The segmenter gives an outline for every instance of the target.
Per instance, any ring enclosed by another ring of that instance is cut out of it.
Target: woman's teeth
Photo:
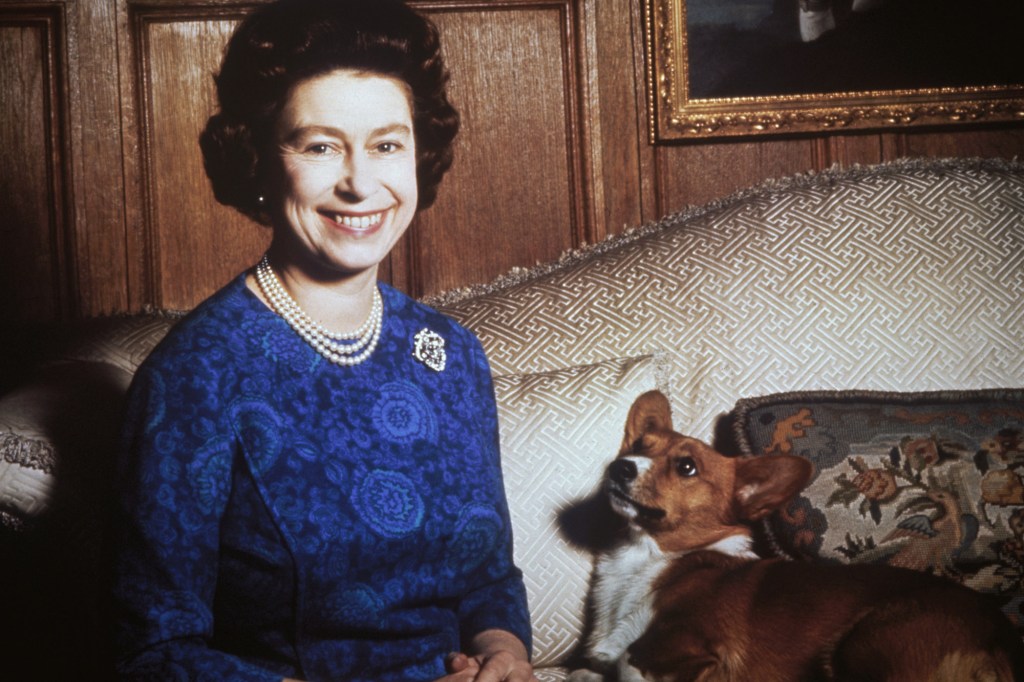
[[[350,228],[365,229],[378,222],[382,219],[382,212],[370,215],[362,216],[353,216],[338,214],[334,216],[336,222]]]

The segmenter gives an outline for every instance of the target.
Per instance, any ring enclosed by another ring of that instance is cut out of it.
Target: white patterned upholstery
[[[69,483],[104,475],[111,463],[109,455],[114,442],[121,414],[121,399],[131,380],[131,371],[114,363],[102,361],[60,362],[45,369],[35,382],[4,395],[0,400],[0,525],[20,529],[44,516],[51,508],[59,477],[67,489]]]
[[[1024,164],[952,161],[899,163],[796,177],[750,190],[711,205],[672,216],[565,260],[488,286],[438,298],[439,307],[478,333],[497,373],[540,371],[661,348],[673,357],[672,393],[678,428],[698,437],[709,438],[715,417],[730,408],[738,397],[793,390],[858,388],[896,391],[1024,386]]]
[[[185,313],[179,312],[164,312],[98,319],[88,323],[72,344],[62,354],[63,359],[89,362],[102,362],[116,366],[132,374],[166,333]]]

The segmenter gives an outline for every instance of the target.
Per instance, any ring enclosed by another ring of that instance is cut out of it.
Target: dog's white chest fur
[[[587,648],[587,654],[592,663],[603,672],[618,669],[618,679],[624,682],[641,682],[645,679],[628,662],[627,648],[645,632],[653,616],[654,582],[673,560],[683,553],[665,553],[649,535],[633,530],[629,542],[602,555],[597,560],[592,591],[594,621]],[[735,535],[708,548],[736,556],[752,555],[749,537]],[[604,679],[589,671],[578,671],[568,678],[574,682]]]
[[[588,654],[594,662],[607,666],[614,664],[625,652],[628,646],[642,635],[651,620],[653,605],[652,585],[657,577],[667,566],[673,556],[665,554],[649,536],[636,534],[632,542],[615,549],[599,557],[595,570],[593,597],[595,618],[594,629],[588,645]]]

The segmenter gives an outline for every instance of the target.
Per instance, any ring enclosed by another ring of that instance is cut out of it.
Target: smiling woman
[[[293,89],[279,117],[275,134],[278,152],[267,182],[278,191],[264,195],[275,227],[271,258],[282,264],[279,269],[286,286],[312,300],[317,288],[303,285],[304,280],[311,277],[320,280],[343,277],[358,288],[373,287],[376,282],[377,267],[405,231],[416,213],[418,197],[412,115],[407,88],[396,79],[343,69],[301,82]],[[304,306],[316,318],[329,323],[347,312],[332,305],[333,298],[328,296]],[[336,326],[358,326],[341,318]]]
[[[257,265],[203,303],[173,329],[137,372],[130,395],[117,483],[119,495],[115,596],[120,673],[127,678],[265,680],[531,680],[530,625],[521,573],[512,562],[510,520],[502,486],[494,395],[487,361],[477,339],[454,321],[377,281],[378,267],[418,213],[431,204],[450,160],[459,118],[444,94],[447,78],[435,27],[397,0],[279,0],[256,9],[232,37],[217,81],[220,110],[209,121],[200,141],[215,197],[272,229],[271,248]]]

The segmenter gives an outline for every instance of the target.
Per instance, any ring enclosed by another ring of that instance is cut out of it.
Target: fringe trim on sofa
[[[920,173],[943,174],[952,172],[1009,173],[1024,174],[1024,163],[1016,158],[1012,160],[976,158],[906,158],[875,165],[855,165],[844,169],[837,163],[825,171],[812,171],[777,179],[770,179],[717,200],[669,214],[652,223],[630,228],[621,234],[613,235],[601,242],[564,252],[557,260],[530,268],[516,267],[488,283],[458,288],[423,297],[422,302],[436,308],[444,308],[478,296],[494,294],[556,272],[591,258],[608,252],[647,236],[672,227],[679,223],[708,216],[756,198],[763,198],[787,191],[820,188],[871,177],[886,177]]]

